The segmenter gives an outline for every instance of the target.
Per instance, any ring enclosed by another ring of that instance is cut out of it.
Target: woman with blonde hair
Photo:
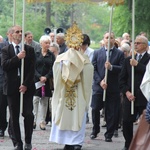
[[[49,79],[53,77],[53,73],[52,69],[55,59],[55,57],[53,53],[49,51],[50,43],[51,41],[49,36],[45,35],[42,35],[40,39],[41,50],[40,52],[36,52],[36,56],[35,73],[35,84],[39,83],[38,84],[41,86],[37,87],[36,88],[36,89],[33,100],[34,107],[33,111],[34,115],[34,122],[33,126],[34,130],[36,128],[36,124],[38,112],[39,105],[39,103],[41,108],[41,112],[40,117],[41,115],[40,128],[41,130],[45,130],[46,129],[45,126],[46,125],[45,121],[48,104],[48,98],[52,96],[52,92],[51,92],[49,83]]]

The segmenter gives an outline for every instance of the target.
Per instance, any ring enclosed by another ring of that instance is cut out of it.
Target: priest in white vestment
[[[78,38],[83,34],[74,34],[71,36],[71,40],[75,40],[77,39],[79,40],[78,44],[73,44],[78,42],[77,41],[73,41],[71,45],[68,44],[68,47],[73,47],[68,49],[64,54],[58,55],[55,62],[53,67],[54,85],[54,91],[52,99],[52,126],[50,136],[50,141],[65,145],[64,150],[80,150],[83,144],[85,136],[86,118],[86,114],[88,110],[92,86],[93,74],[93,67],[89,59],[86,55],[81,54],[81,52],[77,50],[80,46],[80,43],[82,43],[82,39]],[[77,27],[75,23],[73,26],[75,29],[71,31],[77,30],[78,33]]]
[[[141,82],[140,88],[144,96],[145,96],[148,101],[150,100],[150,60],[146,67],[146,71],[143,78],[142,83]]]
[[[143,94],[146,98],[148,101],[145,114],[145,117],[149,124],[150,122],[150,60],[146,67],[146,69],[142,82],[140,86],[140,88]]]

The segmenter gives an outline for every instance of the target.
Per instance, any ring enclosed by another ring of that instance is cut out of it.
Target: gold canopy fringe
[[[71,3],[80,2],[88,2],[90,0],[56,0],[54,1],[61,2],[71,4]],[[36,3],[45,2],[51,2],[53,0],[27,0],[28,3],[35,3],[38,2]]]
[[[124,4],[124,0],[102,0],[108,3],[108,5],[117,5]]]

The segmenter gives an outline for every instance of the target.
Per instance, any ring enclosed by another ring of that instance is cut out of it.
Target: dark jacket
[[[4,79],[3,74],[3,70],[1,64],[1,58],[2,52],[1,52],[3,47],[7,46],[8,44],[9,46],[9,42],[7,41],[3,41],[5,42],[0,43],[0,89],[4,88],[3,87],[3,81]]]
[[[16,84],[18,75],[18,69],[19,67],[21,71],[21,60],[19,59],[18,58],[15,53],[14,48],[12,44],[10,44],[2,49],[2,55],[1,64],[4,71],[4,86],[3,88],[4,94],[8,95],[12,95],[13,94],[17,91],[18,91],[18,85]],[[22,84],[27,87],[26,95],[33,95],[35,91],[34,77],[35,67],[35,55],[34,50],[31,46],[25,45],[24,44],[24,49],[26,52],[26,56],[24,59],[24,79]]]
[[[59,54],[61,54],[67,51],[67,49],[68,49],[66,44],[64,43],[61,45],[59,45],[60,50]]]
[[[112,65],[112,71],[108,70],[107,85],[108,83],[107,91],[114,93],[115,92],[119,92],[119,85],[118,80],[120,71],[123,64],[124,59],[124,55],[123,52],[114,47],[110,53],[111,54],[109,60]],[[94,67],[94,71],[93,88],[93,94],[101,94],[103,93],[103,89],[101,88],[100,83],[104,78],[105,74],[105,65],[104,67],[106,60],[106,51],[104,47],[98,50],[95,50],[93,56],[92,63]]]
[[[45,96],[47,97],[51,97],[52,95],[50,88],[49,79],[52,78],[53,78],[53,73],[52,69],[55,59],[55,57],[53,53],[49,51],[48,51],[46,55],[44,57],[41,52],[36,52],[36,60],[35,75],[35,83],[39,81],[40,81],[40,77],[43,76],[44,76],[48,79],[47,80],[45,83]],[[41,88],[37,89],[34,95],[37,96],[41,97]]]
[[[134,67],[134,96],[136,97],[135,101],[135,105],[138,106],[146,106],[147,101],[143,94],[142,93],[140,89],[140,87],[144,74],[146,70],[146,66],[149,61],[150,57],[150,55],[146,52],[136,67]],[[132,83],[131,85],[132,79],[132,71],[131,67],[130,62],[131,57],[127,57],[129,58],[126,58],[121,71],[119,80],[119,84],[121,92],[125,95],[127,91],[130,91],[131,93],[131,87]]]

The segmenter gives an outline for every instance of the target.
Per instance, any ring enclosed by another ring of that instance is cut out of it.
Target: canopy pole
[[[134,59],[134,46],[135,32],[134,34],[135,28],[135,0],[132,0],[132,59]],[[132,77],[131,75],[132,79],[131,88],[131,92],[134,96],[134,66],[132,66]],[[134,101],[131,101],[131,114],[134,114]]]
[[[111,32],[112,28],[112,23],[113,11],[114,5],[112,5],[110,16],[110,20],[109,29],[109,33],[108,44],[107,55],[107,59],[105,60],[109,61],[110,45],[110,41],[111,35],[112,30]],[[108,69],[105,69],[105,83],[107,83]],[[106,90],[104,90],[103,95],[103,101],[105,101],[106,97]]]
[[[16,0],[13,0],[13,27],[16,23]]]
[[[25,22],[25,0],[23,0],[23,7],[22,22],[22,50],[24,50],[24,34],[25,24],[24,26]],[[22,59],[21,62],[21,85],[22,85],[24,78],[24,59]],[[20,112],[22,115],[23,111],[23,92],[21,92],[20,95]]]

